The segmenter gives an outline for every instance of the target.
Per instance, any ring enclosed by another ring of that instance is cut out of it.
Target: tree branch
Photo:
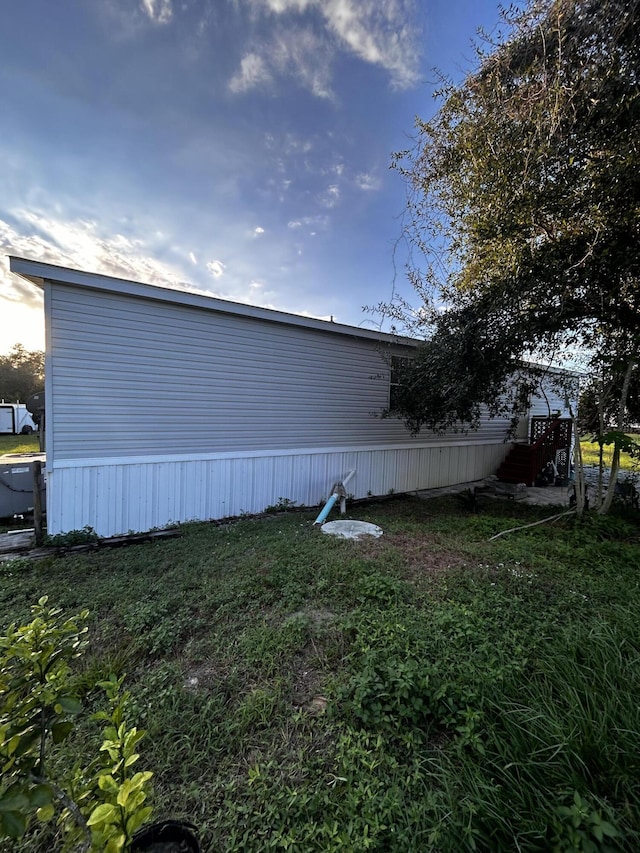
[[[91,831],[77,804],[57,785],[48,779],[30,774],[30,777],[35,783],[49,787],[53,790],[55,795],[59,800],[69,811],[72,815],[76,823],[86,836],[87,840],[80,845],[78,849],[78,853],[87,853],[91,845]]]

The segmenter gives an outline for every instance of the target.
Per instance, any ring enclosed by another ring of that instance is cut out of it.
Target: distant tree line
[[[29,351],[21,344],[15,344],[7,354],[0,356],[0,398],[8,402],[25,401],[28,397],[37,392],[43,390],[44,384],[44,351]]]

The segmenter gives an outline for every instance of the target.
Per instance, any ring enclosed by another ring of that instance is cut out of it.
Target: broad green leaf
[[[52,789],[49,785],[44,784],[33,787],[29,793],[30,806],[42,807],[47,805],[52,802],[54,794]]]
[[[125,750],[130,750],[142,739],[143,739],[146,733],[145,731],[139,731],[134,727],[128,732],[126,734],[124,738],[124,746]]]
[[[107,843],[105,850],[105,853],[120,853],[125,849],[126,841],[126,837],[124,833],[119,833],[111,837]]]
[[[34,728],[34,729],[26,731],[20,738],[20,742],[17,746],[14,752],[14,757],[19,758],[27,754],[34,746],[39,740],[39,731]]]
[[[126,820],[126,828],[127,832],[130,836],[134,833],[149,820],[153,811],[152,807],[148,806],[138,810]]]
[[[12,756],[20,743],[21,739],[21,735],[15,735],[10,738],[6,745],[6,753],[8,756]]]
[[[131,784],[131,780],[126,780],[120,788],[117,795],[117,801],[116,799],[118,805],[124,807],[127,805],[127,801],[133,789]]]
[[[110,792],[115,793],[119,790],[119,786],[111,774],[100,774],[98,781],[98,785],[101,790]]]
[[[21,791],[15,790],[0,798],[0,813],[11,812],[19,812],[26,811],[29,807],[29,796]]]
[[[131,794],[128,801],[127,808],[128,812],[135,813],[142,805],[146,799],[146,794],[142,789]]]
[[[87,822],[88,826],[93,826],[97,824],[112,822],[117,816],[117,811],[115,806],[111,804],[101,804],[93,810]]]
[[[27,824],[26,819],[23,815],[17,812],[8,812],[0,814],[0,828],[1,834],[16,839],[20,838],[25,833]]]
[[[102,711],[98,711],[91,715],[91,719],[97,721],[107,721],[111,720],[111,716],[106,711],[100,710]]]
[[[62,712],[70,714],[79,714],[83,709],[82,704],[74,697],[68,696],[59,697],[58,702],[55,707],[55,708],[58,713]],[[62,709],[59,712],[58,708]]]
[[[604,835],[614,838],[620,836],[619,832],[613,825],[606,821],[601,821],[599,825]]]
[[[55,808],[53,803],[48,803],[50,804],[41,807],[37,810],[36,815],[39,821],[43,822],[47,822],[52,819],[55,813]]]

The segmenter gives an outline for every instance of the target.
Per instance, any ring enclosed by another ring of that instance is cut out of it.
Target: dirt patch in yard
[[[326,698],[324,694],[324,687],[326,683],[327,674],[319,668],[318,653],[313,647],[306,647],[301,652],[292,668],[293,690],[291,701],[294,706],[308,710],[313,714],[322,713],[326,706]]]
[[[416,568],[422,568],[426,571],[435,572],[441,572],[451,568],[458,568],[467,564],[467,558],[457,552],[444,550],[439,544],[434,543],[433,537],[404,533],[390,535],[389,542],[399,550],[408,566]]]
[[[326,645],[339,642],[342,635],[340,627],[333,625],[337,618],[333,612],[325,608],[306,608],[294,614],[293,617],[303,617],[309,619],[311,626],[311,635],[296,657],[291,670],[293,691],[292,696],[293,705],[308,711],[313,715],[324,713],[327,702],[324,692],[329,667],[326,656]]]
[[[441,575],[452,569],[458,569],[468,565],[468,558],[458,552],[445,550],[428,535],[421,536],[414,533],[399,532],[391,534],[385,533],[381,540],[366,539],[359,543],[359,550],[362,558],[379,560],[383,558],[386,550],[389,554],[389,564],[397,563],[399,556],[404,569],[403,576],[409,579],[427,575]]]

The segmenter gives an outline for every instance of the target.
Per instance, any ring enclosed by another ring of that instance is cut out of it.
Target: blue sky
[[[19,341],[30,349],[44,346],[41,293],[8,272],[7,253],[152,283],[205,291],[224,298],[364,326],[380,323],[380,318],[363,313],[362,307],[390,299],[394,290],[411,299],[400,248],[394,261],[394,246],[400,236],[405,193],[400,177],[389,169],[392,152],[408,147],[416,115],[427,118],[434,110],[435,67],[460,80],[473,61],[472,41],[479,26],[491,31],[498,21],[498,3],[491,0],[70,0],[11,0],[4,12],[0,38],[0,353]]]

